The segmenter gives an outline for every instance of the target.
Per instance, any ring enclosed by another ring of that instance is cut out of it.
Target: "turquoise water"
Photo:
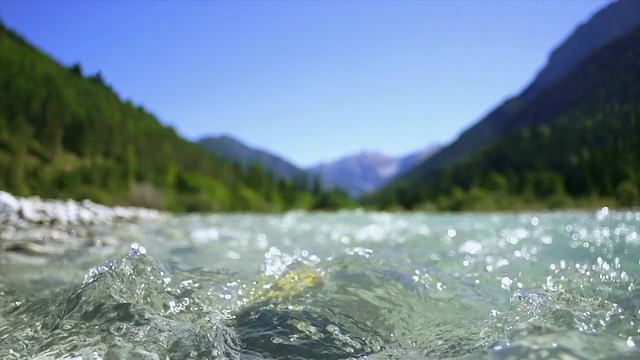
[[[605,208],[598,211],[518,214],[396,214],[363,212],[315,213],[294,212],[281,215],[201,215],[179,216],[162,223],[92,227],[88,232],[94,237],[117,237],[123,246],[87,249],[44,261],[23,255],[4,254],[0,267],[0,359],[339,359],[343,358],[382,359],[640,359],[640,291],[637,286],[640,270],[640,212],[616,212]]]

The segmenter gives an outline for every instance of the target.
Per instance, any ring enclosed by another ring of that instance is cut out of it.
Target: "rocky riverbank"
[[[63,254],[70,250],[75,250],[89,246],[104,246],[115,245],[119,240],[115,238],[106,236],[92,237],[87,228],[97,225],[108,225],[123,222],[157,221],[169,218],[169,214],[151,209],[118,206],[110,207],[95,203],[89,200],[80,201],[66,200],[44,200],[37,197],[17,197],[0,190],[0,251],[19,251],[37,255],[50,255]]]

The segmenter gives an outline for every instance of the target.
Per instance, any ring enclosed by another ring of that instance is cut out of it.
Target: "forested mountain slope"
[[[317,198],[291,181],[278,180],[264,173],[250,173],[209,153],[196,144],[182,139],[172,128],[161,125],[155,117],[144,109],[120,98],[104,81],[100,73],[90,76],[83,76],[80,64],[67,69],[32,46],[0,23],[0,189],[19,195],[80,199],[87,198],[107,204],[124,204],[148,206],[179,211],[192,210],[214,210],[218,211],[251,210],[274,211],[298,207],[312,207]]]
[[[522,94],[511,98],[507,100],[461,134],[458,139],[446,146],[422,163],[407,173],[407,177],[425,177],[442,166],[453,162],[470,154],[521,125],[519,115],[525,107],[529,108],[530,102],[559,79],[565,76],[579,64],[592,52],[634,28],[640,23],[640,1],[623,1],[613,2],[597,13],[588,21],[579,27],[552,52],[546,65]]]
[[[638,191],[640,184],[640,26],[589,55],[571,71],[540,93],[525,105],[521,105],[513,111],[504,123],[503,135],[457,162],[425,172],[416,169],[392,185],[369,197],[367,202],[383,207],[398,205],[409,208],[420,206],[447,210],[484,209],[541,208],[603,204],[626,206],[640,206]]]
[[[197,141],[198,144],[208,151],[222,159],[241,164],[243,168],[248,169],[251,165],[260,164],[260,167],[276,176],[274,177],[306,182],[308,182],[307,173],[289,162],[279,157],[268,152],[252,148],[244,144],[235,138],[228,136],[220,136],[216,137],[208,136]]]

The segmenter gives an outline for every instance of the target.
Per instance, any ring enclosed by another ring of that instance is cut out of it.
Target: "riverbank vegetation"
[[[33,47],[0,22],[0,161],[0,189],[20,196],[37,195],[47,198],[89,199],[104,204],[141,206],[174,211],[285,211],[291,209],[313,210],[350,208],[357,205],[338,189],[323,191],[318,178],[299,176],[289,178],[272,174],[257,162],[250,165],[227,161],[180,137],[173,128],[163,125],[146,109],[118,96],[100,73],[84,74],[80,63],[65,67]],[[513,100],[499,122],[489,129],[494,138],[468,156],[433,167],[417,167],[379,191],[364,197],[361,204],[367,208],[446,211],[479,210],[532,210],[605,206],[632,207],[640,205],[640,30],[639,27],[593,53],[557,82],[527,101]]]

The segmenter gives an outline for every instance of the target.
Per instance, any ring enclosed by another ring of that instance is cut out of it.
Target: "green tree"
[[[81,65],[80,63],[74,63],[69,69],[70,73],[71,73],[76,76],[81,77],[83,76]]]
[[[629,180],[625,180],[618,185],[616,191],[616,200],[618,205],[625,207],[637,206],[640,202],[640,192],[637,185],[633,182]]]

